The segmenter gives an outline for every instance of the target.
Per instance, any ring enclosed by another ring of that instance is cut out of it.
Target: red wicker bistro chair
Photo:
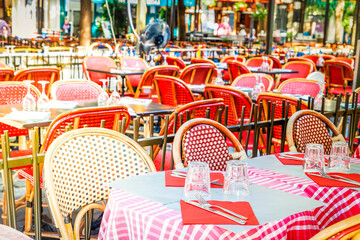
[[[207,59],[197,58],[192,58],[191,60],[191,64],[200,64],[204,63],[211,64],[216,68],[217,67],[215,63],[212,61]]]
[[[224,86],[210,85],[206,85],[204,93],[206,99],[223,98],[225,106],[228,106],[227,125],[231,126],[240,124],[240,120],[243,106],[245,107],[244,118],[246,123],[250,122],[250,113],[252,106],[252,102],[250,98],[244,93],[231,87]],[[251,133],[247,150],[248,149],[253,149],[253,132]],[[260,141],[258,149],[262,149],[266,147],[263,140],[263,136],[260,136]],[[247,135],[247,131],[244,131],[242,140],[245,140]],[[238,132],[233,134],[238,138]],[[223,114],[223,118],[222,123],[225,119],[225,116]]]
[[[265,55],[274,62],[273,63],[272,69],[273,68],[279,69],[282,68],[282,65],[280,61],[277,57],[270,55]]]
[[[94,209],[105,210],[105,202],[109,197],[110,190],[106,183],[156,171],[154,166],[148,155],[140,145],[128,137],[115,131],[101,128],[86,128],[69,132],[58,138],[51,146],[46,154],[44,162],[44,176],[46,188],[46,193],[49,204],[49,209],[61,236],[64,239],[80,239],[80,230],[85,214]],[[75,218],[74,210],[81,209]],[[70,220],[73,217],[74,221],[74,226]]]
[[[88,80],[84,80],[80,79],[81,80],[66,80],[58,81],[54,83],[51,89],[51,98],[56,100],[63,101],[75,101],[92,100],[96,100],[102,91],[101,87],[97,84],[93,82]]]
[[[312,64],[313,66],[313,71],[316,71],[317,70],[316,65],[312,60],[307,58],[301,57],[295,57],[297,58],[292,58],[288,59],[288,62],[307,62]]]
[[[336,57],[332,55],[324,55],[322,56],[325,61],[330,60],[334,60]]]
[[[154,76],[154,83],[155,87],[158,97],[160,103],[164,105],[172,106],[176,107],[182,105],[196,101],[191,91],[183,80],[173,77],[160,75]]]
[[[230,61],[235,61],[235,56],[226,56],[221,59],[220,63],[228,63]],[[223,72],[223,80],[228,81],[230,81],[230,75],[228,69],[226,70],[221,71]],[[237,56],[236,61],[238,61],[244,64],[245,64],[245,57],[241,56]]]
[[[294,62],[289,62],[283,65],[282,69],[288,69],[296,71],[298,71],[298,73],[297,73],[287,74],[289,73],[280,74],[280,82],[292,78],[306,78],[310,73],[314,71],[314,67],[312,63],[303,61],[292,61]],[[275,85],[277,86],[280,84],[278,83]]]
[[[324,70],[327,83],[327,93],[331,95],[339,95],[340,93],[345,95],[348,91],[350,94],[352,91],[352,87],[348,85],[348,81],[353,81],[354,72],[350,64],[349,64],[345,62],[335,60],[331,60],[329,61],[325,61],[324,66]]]
[[[199,119],[192,119],[181,126],[175,136],[173,151],[173,155],[176,169],[182,168],[188,165],[188,162],[193,161],[200,161],[209,163],[210,170],[226,171],[226,162],[231,159],[225,139],[229,139],[232,143],[238,156],[237,159],[241,160],[247,158],[247,156],[242,146],[235,136],[223,125],[210,119],[201,118]]]
[[[12,81],[14,77],[14,70],[9,68],[0,68],[0,81]]]
[[[336,127],[330,120],[320,113],[312,110],[303,110],[295,113],[291,116],[288,122],[287,127],[286,133],[289,150],[293,152],[305,152],[306,144],[312,143],[316,143],[324,145],[324,154],[329,155],[331,150],[332,142],[336,141],[340,141],[345,142],[345,139]],[[329,130],[333,133],[334,137],[331,137]]]
[[[148,68],[149,67],[145,60],[141,58],[135,57],[123,57],[119,59],[119,65],[121,69],[132,69],[143,70]],[[126,76],[129,87],[136,88],[139,84],[142,77],[142,75],[128,75],[130,76]],[[132,91],[134,90],[132,89],[131,89]]]
[[[350,58],[342,57],[338,57],[332,60],[345,62],[349,64],[351,64],[349,65],[353,67],[354,65],[354,59]]]
[[[249,67],[261,67],[261,66],[263,62],[263,58],[261,57],[255,57],[248,59],[246,62],[246,66]],[[268,58],[268,62],[270,67],[270,70],[273,66],[273,60],[270,58]]]
[[[173,65],[169,65],[167,66],[157,66],[149,68],[146,70],[142,77],[134,95],[134,98],[144,97],[148,98],[152,98],[152,95],[155,94],[154,87],[154,77],[158,75],[162,75],[169,76],[178,77],[179,73],[179,67]],[[145,89],[149,90],[149,93],[144,92]]]
[[[50,95],[50,91],[52,84],[60,79],[60,69],[53,67],[35,67],[33,68],[28,68],[18,71],[17,73],[14,77],[13,81],[18,81],[31,80],[36,81],[32,84],[40,91],[42,91],[42,85],[38,82],[41,81],[47,81],[50,83],[45,86],[45,92],[48,96]]]
[[[257,102],[259,105],[261,101],[263,105],[263,112],[259,114],[261,114],[261,118],[265,121],[270,120],[270,117],[267,113],[271,113],[272,104],[275,103],[274,119],[281,119],[283,115],[282,108],[283,110],[283,99],[285,102],[285,104],[289,103],[289,108],[288,117],[292,116],[297,110],[297,106],[298,102],[296,98],[280,95],[282,94],[268,93],[260,93]],[[281,138],[281,126],[274,126],[271,137],[273,146],[272,152],[280,152]],[[308,109],[307,103],[302,102],[301,109]],[[285,142],[285,147],[288,148],[287,142]]]
[[[259,79],[261,75],[261,79],[267,91],[272,91],[274,87],[274,83],[273,78],[269,75],[264,74],[246,73],[248,74],[243,74],[237,77],[231,85],[231,86],[236,87],[245,87],[254,88],[256,84],[256,77],[259,76]]]
[[[115,106],[111,107],[101,107],[76,109],[63,113],[53,120],[49,127],[40,151],[42,153],[46,152],[51,145],[53,141],[66,132],[66,127],[71,126],[73,130],[79,129],[85,127],[89,128],[100,127],[102,120],[105,120],[104,128],[110,129],[118,131],[118,122],[122,120],[126,116],[125,131],[128,126],[130,121],[130,115],[128,112],[126,107],[122,106]],[[26,209],[26,213],[31,213],[26,215],[25,232],[29,232],[31,227],[32,217],[32,203],[34,195],[33,194],[33,173],[31,168],[19,171],[19,177],[27,180],[29,184],[26,184],[26,200],[28,203]],[[42,164],[40,168],[42,174]]]
[[[223,99],[210,99],[208,100],[198,101],[186,104],[178,108],[171,114],[169,118],[169,122],[167,130],[168,135],[173,134],[180,128],[181,124],[187,121],[187,112],[189,112],[189,119],[202,118],[206,118],[207,110],[209,119],[212,119],[218,122],[219,118],[220,111],[224,111],[225,107]],[[155,146],[154,148],[153,155],[154,163],[158,171],[162,170],[161,167],[162,157],[161,146]],[[171,151],[166,151],[165,157],[164,170],[171,170]],[[159,136],[163,136],[165,132],[165,125],[163,125],[159,133]]]
[[[313,63],[314,64],[316,65],[320,56],[318,55],[305,55],[300,58],[311,60]]]
[[[247,67],[246,65],[238,61],[235,61],[229,60],[228,63],[227,62],[229,76],[230,84],[239,76],[243,74],[251,73],[251,72]]]
[[[166,63],[167,61],[168,65],[173,65],[177,66],[181,69],[183,69],[187,66],[186,65],[182,59],[177,57],[175,57],[167,56],[166,59]]]
[[[318,81],[312,80],[302,79],[295,78],[297,79],[291,79],[287,80],[280,84],[278,88],[278,92],[282,93],[291,94],[309,95],[310,97],[315,98],[319,93],[321,89],[320,84],[319,86]]]
[[[110,72],[111,69],[115,69],[118,67],[117,66],[114,60],[108,57],[102,56],[89,56],[84,58],[82,63],[83,69],[86,79],[90,80],[101,86],[102,86],[100,79],[106,79],[112,77],[116,78],[117,76],[115,75],[103,73],[88,71],[88,69],[101,70]]]
[[[207,84],[211,83],[212,77],[215,71],[215,67],[211,64],[205,63],[201,63],[203,64],[192,64],[186,67],[183,71],[180,76],[180,79],[184,81],[185,83],[190,84],[196,85]]]

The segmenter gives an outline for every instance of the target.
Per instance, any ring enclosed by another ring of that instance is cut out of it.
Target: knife
[[[231,220],[239,224],[243,225],[247,222],[246,221],[233,216],[220,211],[209,208],[202,207],[199,203],[197,203],[190,201],[183,201],[185,202],[192,205],[208,211],[221,216]]]
[[[333,180],[340,181],[338,182],[343,182],[355,185],[358,187],[360,187],[360,183],[356,181],[349,179],[345,178],[347,179],[336,178],[329,175],[325,176],[311,173],[306,173],[309,175],[320,177],[327,178]]]

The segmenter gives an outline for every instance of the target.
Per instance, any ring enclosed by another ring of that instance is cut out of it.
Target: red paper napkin
[[[283,165],[302,165],[303,163],[303,161],[301,160],[297,160],[289,158],[286,158],[286,156],[281,156],[280,158],[280,154],[275,154],[275,155],[280,162],[282,162]],[[304,154],[302,153],[294,154],[290,153],[292,154],[288,154],[292,156],[304,158]]]
[[[171,175],[173,171],[165,171],[165,186],[168,187],[184,187],[185,183],[185,178],[176,177],[172,176]],[[210,176],[211,181],[218,179],[217,183],[221,183],[224,184],[224,177],[223,173],[219,172],[212,172],[211,171]],[[211,184],[211,188],[224,188],[222,187],[224,186],[220,185]],[[185,173],[186,175],[186,171],[181,173]]]
[[[239,223],[237,223],[227,218],[213,213],[209,211],[196,206],[192,205],[181,200],[180,203],[183,222],[183,225],[200,224],[228,225],[235,225]],[[238,202],[216,201],[207,201],[211,204],[220,206],[230,210],[241,215],[248,217],[245,225],[260,225],[252,209],[251,205],[247,202]]]
[[[360,187],[358,186],[350,183],[342,182],[340,178],[339,181],[326,178],[320,176],[320,174],[316,173],[318,176],[311,175],[308,173],[304,173],[311,179],[320,186],[325,187]],[[360,185],[360,174],[356,174],[336,173],[329,173],[327,174],[336,178],[337,177],[333,175],[337,175],[342,176],[355,181],[359,182]]]

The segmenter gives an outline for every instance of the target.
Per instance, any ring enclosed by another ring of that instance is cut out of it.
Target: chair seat
[[[170,151],[166,151],[165,157],[164,170],[164,171],[171,170],[171,156],[172,152]],[[155,158],[154,160],[154,164],[157,171],[161,171],[162,154],[162,151],[159,151],[159,152]]]
[[[32,155],[32,150],[30,149],[28,150],[20,150],[10,151],[10,157],[12,158],[17,157],[30,156]],[[25,167],[19,167],[17,168],[13,168],[14,170],[18,169],[22,169]],[[0,152],[0,159],[2,159],[2,152]],[[31,167],[31,165],[27,166],[26,167]]]
[[[337,95],[342,94],[350,93],[351,95],[352,91],[352,87],[347,87],[344,92],[344,89],[341,87],[337,88],[332,88],[329,90],[329,94]]]
[[[26,168],[24,169],[20,171],[19,170],[18,177],[20,179],[25,179],[29,181],[30,181],[31,185],[34,185],[33,174],[33,169],[31,168]],[[43,178],[41,174],[40,181],[40,188],[43,189]]]

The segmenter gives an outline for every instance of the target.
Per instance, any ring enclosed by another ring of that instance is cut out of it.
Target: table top
[[[297,213],[316,208],[323,205],[323,203],[309,198],[289,193],[255,184],[250,183],[250,194],[235,201],[248,201],[252,207],[255,214],[261,226],[262,225],[272,221],[278,220]],[[183,187],[165,187],[165,176],[164,172],[158,172],[156,173],[151,173],[125,179],[119,180],[109,184],[113,188],[123,190],[143,199],[147,199],[161,204],[169,208],[180,212],[180,201],[183,197]],[[220,227],[228,230],[232,232],[239,233],[255,227],[247,225],[243,226],[239,225],[221,225]],[[211,188],[211,200],[222,200],[231,201],[235,199],[228,199],[225,197],[221,188]]]
[[[248,67],[249,70],[253,73],[261,73],[270,75],[279,74],[292,74],[299,73],[299,71],[292,70],[286,69],[274,68],[269,71],[265,71],[260,69],[262,68],[252,67]]]
[[[147,70],[145,69],[112,69],[109,71],[94,69],[87,69],[87,71],[102,73],[114,75],[118,75],[122,77],[132,75],[141,75]]]
[[[3,117],[12,112],[12,108],[15,108],[19,110],[22,109],[22,104],[8,105],[0,105],[0,122],[22,129],[30,129],[36,127],[44,127],[49,126],[54,119],[61,114],[76,109],[91,107],[97,107],[97,101],[83,101],[77,103],[76,107],[70,110],[68,109],[58,109],[50,108],[50,115],[49,119],[45,120],[29,121],[24,120],[22,121],[19,120],[5,119]],[[151,115],[151,114],[156,115],[171,114],[176,108],[160,104],[155,103],[151,103],[147,105],[133,104],[124,104],[124,106],[132,109],[137,115],[132,114],[130,109],[129,110],[132,117],[140,116],[141,117],[145,117]]]

